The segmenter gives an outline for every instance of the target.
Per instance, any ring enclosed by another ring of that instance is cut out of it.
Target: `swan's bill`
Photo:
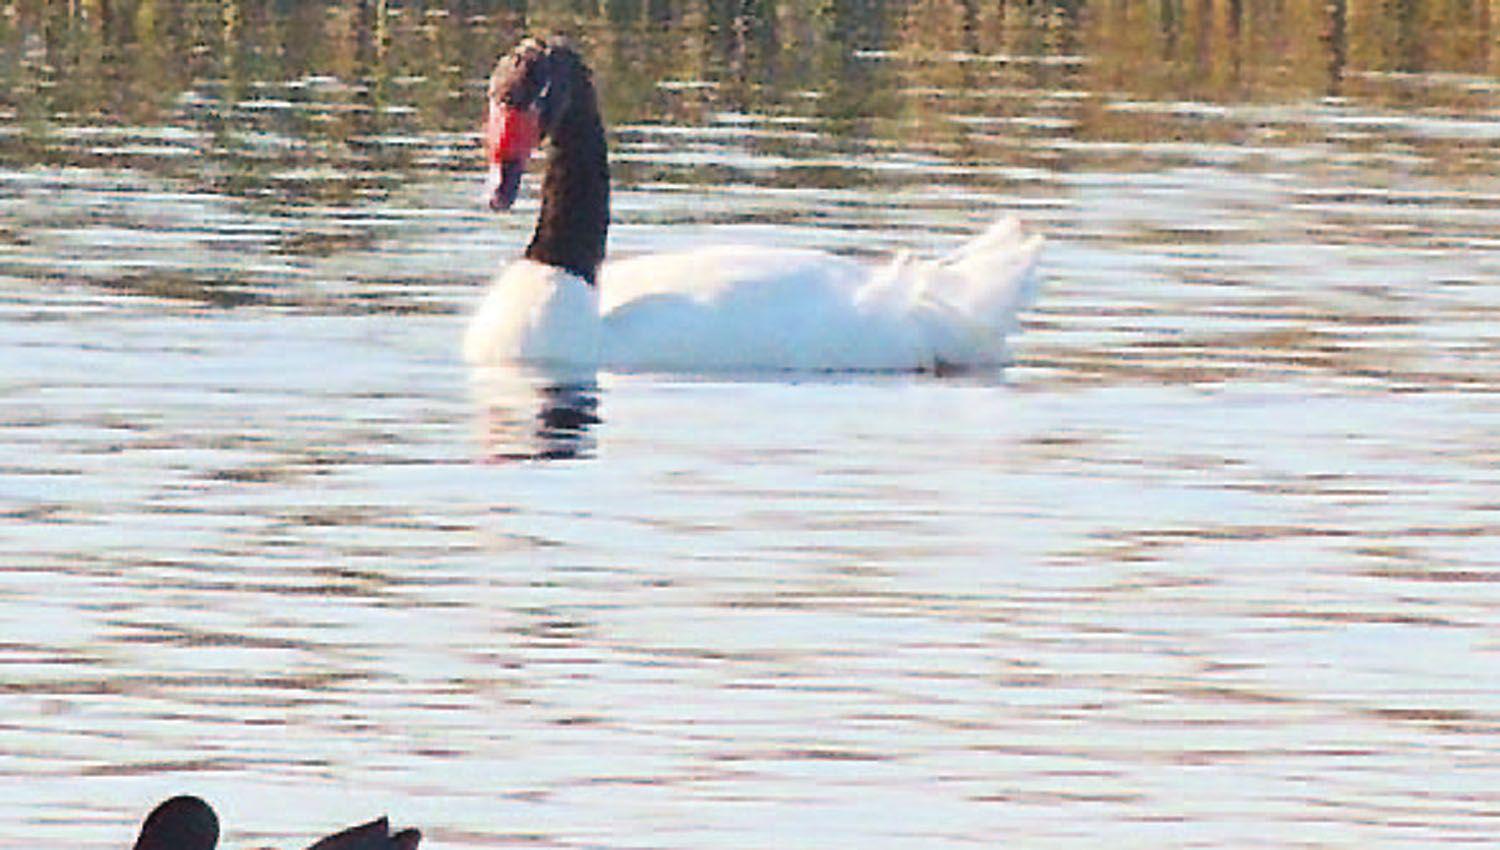
[[[500,162],[491,165],[486,183],[485,196],[488,206],[492,211],[499,212],[509,210],[513,205],[518,195],[520,183],[526,164],[525,160]]]
[[[516,200],[522,175],[532,152],[539,142],[541,133],[539,111],[534,107],[515,107],[505,103],[491,101],[486,123],[485,134],[486,157],[490,164],[490,175],[486,188],[486,197],[489,208],[496,212],[510,209]]]

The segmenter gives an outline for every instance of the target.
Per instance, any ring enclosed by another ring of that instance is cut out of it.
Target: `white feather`
[[[1017,314],[1032,297],[1041,237],[1024,238],[1015,219],[1005,218],[941,261],[899,255],[886,264],[873,266],[815,251],[736,246],[714,247],[614,261],[603,265],[597,290],[565,271],[526,260],[513,263],[494,281],[466,334],[465,355],[472,364],[529,363],[597,367],[621,371],[908,370],[1001,365],[1006,357],[1005,336],[1016,328]]]

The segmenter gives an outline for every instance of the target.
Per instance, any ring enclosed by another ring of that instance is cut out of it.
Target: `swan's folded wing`
[[[612,310],[641,298],[660,295],[679,296],[706,303],[733,297],[745,297],[746,293],[766,287],[785,284],[789,279],[810,286],[825,286],[834,281],[848,286],[856,285],[863,273],[860,264],[846,258],[814,250],[777,248],[749,245],[718,245],[683,251],[649,254],[606,262],[600,273],[601,312],[607,316]]]

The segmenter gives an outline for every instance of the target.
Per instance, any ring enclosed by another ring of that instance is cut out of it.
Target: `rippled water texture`
[[[430,847],[545,848],[1376,847],[1491,846],[1500,830],[1500,314],[1500,53],[1493,2],[968,4],[950,0],[621,4],[0,2],[0,846],[120,848],[154,799],[190,789],[219,806],[229,847],[289,846],[382,811],[424,828]],[[456,355],[462,327],[486,280],[528,238],[537,178],[509,217],[481,210],[476,127],[487,66],[523,30],[575,31],[603,86],[616,164],[616,256],[716,240],[823,247],[858,257],[945,250],[1007,212],[1048,237],[1044,287],[1003,376],[719,379],[631,375],[558,386],[518,373],[471,373]]]

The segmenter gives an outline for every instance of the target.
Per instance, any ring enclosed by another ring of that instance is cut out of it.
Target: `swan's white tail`
[[[973,256],[986,254],[999,250],[1007,250],[1021,243],[1022,235],[1019,221],[1014,216],[1004,216],[994,222],[982,232],[941,259],[943,263],[951,265]]]
[[[1043,242],[1039,235],[1026,236],[1017,219],[1007,216],[995,222],[983,232],[940,261],[941,266],[957,273],[956,287],[938,296],[969,314],[978,323],[1007,332],[1014,330],[1019,312],[1035,298],[1038,282],[1036,268]]]
[[[863,308],[897,317],[897,325],[915,334],[912,352],[919,362],[927,361],[937,368],[959,364],[974,366],[1001,364],[1008,358],[1004,339],[1018,325],[1018,312],[1030,302],[1037,287],[1036,268],[1043,240],[1038,236],[1025,236],[1015,218],[1005,217],[947,256],[937,260],[924,260],[901,254],[870,280],[857,297]]]

